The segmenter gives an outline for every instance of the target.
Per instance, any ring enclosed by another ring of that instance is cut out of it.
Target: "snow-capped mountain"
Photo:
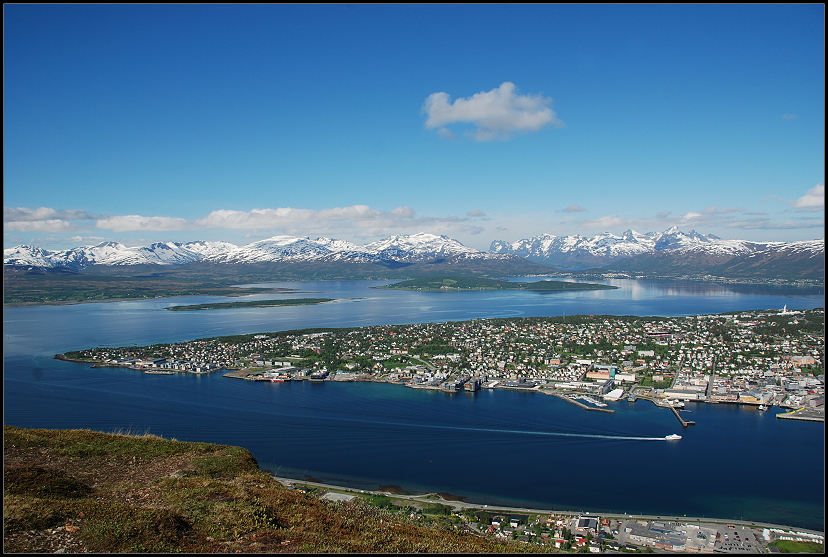
[[[186,244],[175,242],[161,242],[142,247],[128,247],[116,242],[105,242],[92,246],[85,246],[63,251],[50,251],[30,246],[20,246],[4,250],[4,265],[56,268],[65,268],[75,270],[80,270],[90,265],[137,265],[141,264],[180,265],[204,259],[206,255],[218,253],[235,246],[225,242],[194,242]]]
[[[496,241],[491,244],[489,253],[512,253],[536,261],[563,268],[601,267],[626,258],[659,252],[684,253],[703,253],[710,256],[731,257],[759,252],[775,247],[780,248],[793,244],[785,242],[774,242],[764,243],[739,240],[724,240],[710,234],[703,235],[693,230],[686,233],[674,227],[664,232],[643,234],[630,229],[620,236],[609,233],[600,234],[587,239],[579,235],[563,236],[544,235],[511,243]],[[824,241],[804,242],[812,249],[824,252]]]
[[[715,276],[824,279],[824,240],[797,242],[752,242],[740,240],[724,240],[712,235],[671,229],[660,233],[641,233],[630,230],[619,236],[607,233],[592,237],[543,235],[510,243],[494,241],[488,253],[478,251],[448,237],[429,234],[398,235],[364,245],[324,237],[313,240],[305,237],[277,236],[239,247],[227,242],[161,242],[143,247],[128,247],[114,241],[62,251],[51,251],[32,246],[19,246],[4,250],[4,265],[9,268],[67,271],[80,271],[92,265],[103,266],[157,265],[176,266],[200,262],[221,265],[247,265],[273,263],[295,263],[294,269],[311,265],[331,276],[377,276],[367,268],[403,269],[415,274],[442,272],[504,276],[524,274],[541,274],[552,271],[547,265],[560,269],[599,268],[606,270],[658,276],[710,275]],[[343,270],[338,275],[332,269]]]
[[[407,261],[426,258],[443,257],[485,257],[483,253],[473,248],[468,247],[456,240],[447,237],[424,233],[418,233],[410,236],[397,235],[365,245],[366,250],[387,259],[402,260]]]
[[[19,246],[4,250],[4,264],[19,267],[65,268],[73,270],[80,270],[90,265],[137,265],[141,264],[180,265],[200,261],[216,263],[246,264],[267,262],[290,261],[414,262],[432,259],[459,258],[499,259],[499,257],[480,252],[446,236],[421,233],[407,236],[398,235],[362,246],[347,241],[321,237],[315,240],[290,236],[276,236],[240,247],[230,243],[201,241],[185,243],[162,242],[143,247],[128,247],[116,242],[106,242],[93,246],[85,246],[63,251],[50,251],[32,246]]]
[[[755,242],[740,240],[724,240],[710,234],[701,234],[692,230],[686,233],[675,228],[659,233],[640,233],[630,229],[620,236],[606,233],[587,238],[577,235],[560,237],[547,234],[510,243],[497,240],[491,244],[490,253],[511,253],[561,269],[601,268],[608,271],[619,271],[653,275],[686,275],[745,276],[819,278],[824,277],[824,240],[792,242]]]

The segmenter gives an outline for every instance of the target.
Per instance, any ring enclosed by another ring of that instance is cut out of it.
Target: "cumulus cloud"
[[[4,231],[24,232],[29,233],[35,232],[54,233],[72,232],[79,230],[78,225],[68,221],[77,220],[89,220],[95,218],[84,210],[57,210],[47,207],[33,209],[22,207],[4,207]]]
[[[518,95],[516,86],[510,82],[504,82],[501,86],[490,91],[480,92],[468,98],[460,98],[452,102],[448,92],[437,92],[428,96],[421,111],[428,116],[425,125],[427,129],[437,128],[440,136],[446,138],[454,138],[454,133],[445,127],[454,124],[469,124],[476,127],[470,135],[477,141],[488,141],[496,139],[510,139],[514,133],[536,132],[548,126],[563,126],[555,113],[549,106],[553,99],[536,95]]]
[[[85,211],[79,210],[60,211],[46,207],[41,207],[36,209],[32,209],[21,207],[14,208],[8,207],[4,207],[4,222],[38,221],[53,220],[92,220],[94,217]]]
[[[44,220],[26,220],[7,222],[4,223],[4,229],[8,231],[25,232],[45,232],[49,233],[70,232],[78,230],[76,225],[67,221],[59,219],[48,219]]]
[[[792,206],[798,211],[808,212],[813,211],[820,211],[824,210],[824,185],[818,184],[806,192],[806,194],[792,202]]]
[[[124,215],[122,216],[112,216],[99,219],[96,224],[96,228],[101,229],[106,229],[118,232],[135,231],[139,230],[150,231],[167,231],[184,230],[192,228],[191,222],[182,218],[154,216],[149,217],[137,215]]]
[[[571,205],[561,210],[565,213],[581,212],[585,212],[587,210],[577,205]]]
[[[288,227],[305,223],[315,223],[319,224],[339,221],[370,222],[389,218],[396,219],[404,219],[413,217],[414,211],[409,207],[399,207],[387,213],[373,209],[365,205],[353,205],[353,206],[316,210],[291,208],[261,209],[254,209],[250,211],[218,210],[212,212],[205,217],[195,221],[195,225],[211,228],[251,229],[280,228]]]
[[[249,237],[267,236],[274,233],[293,235],[344,235],[354,237],[375,237],[398,233],[415,233],[425,230],[439,234],[479,234],[483,229],[455,216],[441,217],[418,216],[411,207],[401,206],[389,211],[374,210],[365,204],[316,210],[286,207],[278,208],[256,208],[249,211],[229,210],[216,210],[201,218],[193,220],[171,217],[128,215],[102,218],[97,223],[97,228],[112,230],[116,232],[224,229],[257,231]]]

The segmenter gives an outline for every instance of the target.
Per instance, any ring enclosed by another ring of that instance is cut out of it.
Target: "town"
[[[276,478],[284,485],[327,500],[347,504],[362,501],[396,513],[409,515],[413,520],[429,522],[475,535],[542,545],[566,551],[599,553],[610,552],[630,552],[771,553],[806,551],[821,551],[824,546],[824,533],[786,528],[753,522],[696,518],[606,514],[571,511],[549,511],[470,504],[448,494],[411,495],[403,492],[396,486],[387,486],[377,491],[354,490],[315,482]]]
[[[763,410],[776,406],[792,410],[776,417],[824,421],[824,309],[796,311],[784,309],[682,317],[652,317],[583,315],[535,318],[482,319],[470,321],[294,331],[241,335],[143,347],[97,348],[56,355],[62,359],[87,362],[100,366],[123,366],[155,374],[229,372],[224,375],[255,381],[374,381],[400,384],[410,388],[437,389],[448,392],[472,392],[488,388],[531,390],[560,397],[587,410],[611,412],[601,400],[644,399],[672,409],[683,425],[693,425],[677,413],[686,401],[753,405]]]

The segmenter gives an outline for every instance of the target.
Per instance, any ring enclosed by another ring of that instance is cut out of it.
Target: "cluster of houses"
[[[278,370],[292,365],[311,370],[315,379],[340,380],[355,379],[398,382],[417,388],[436,388],[451,392],[472,391],[488,387],[511,388],[553,388],[616,398],[632,385],[659,387],[652,395],[677,400],[820,407],[824,400],[824,375],[813,373],[824,365],[824,331],[771,335],[767,331],[785,324],[822,321],[824,310],[776,311],[666,318],[602,317],[507,319],[487,319],[459,322],[377,326],[338,331],[289,334],[255,335],[233,340],[214,339],[138,348],[84,350],[83,356],[113,365],[203,373],[221,369],[258,368],[263,377],[274,378]]]
[[[476,532],[492,536],[496,538],[545,543],[560,549],[596,553],[608,551],[634,551],[649,548],[658,552],[666,551],[688,553],[763,553],[774,548],[767,545],[776,540],[806,541],[824,544],[824,534],[752,526],[688,520],[679,522],[657,519],[615,518],[586,514],[574,516],[552,512],[535,516],[516,514],[498,514],[491,511],[476,511],[474,519],[470,524]]]

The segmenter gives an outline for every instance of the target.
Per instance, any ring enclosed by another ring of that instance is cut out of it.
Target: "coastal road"
[[[310,481],[306,481],[274,476],[276,480],[288,487],[299,484],[330,490],[358,495],[362,493],[376,495],[381,495],[423,503],[435,503],[453,507],[455,510],[472,509],[497,512],[507,514],[549,514],[575,516],[586,514],[599,515],[604,518],[625,520],[655,520],[673,522],[704,524],[730,524],[743,526],[751,528],[774,528],[816,534],[825,536],[823,532],[785,525],[739,520],[703,517],[653,515],[641,515],[618,513],[591,512],[585,509],[579,510],[539,509],[478,504],[455,500],[446,500],[434,493],[418,495],[402,495],[389,492],[370,490],[362,490]]]

